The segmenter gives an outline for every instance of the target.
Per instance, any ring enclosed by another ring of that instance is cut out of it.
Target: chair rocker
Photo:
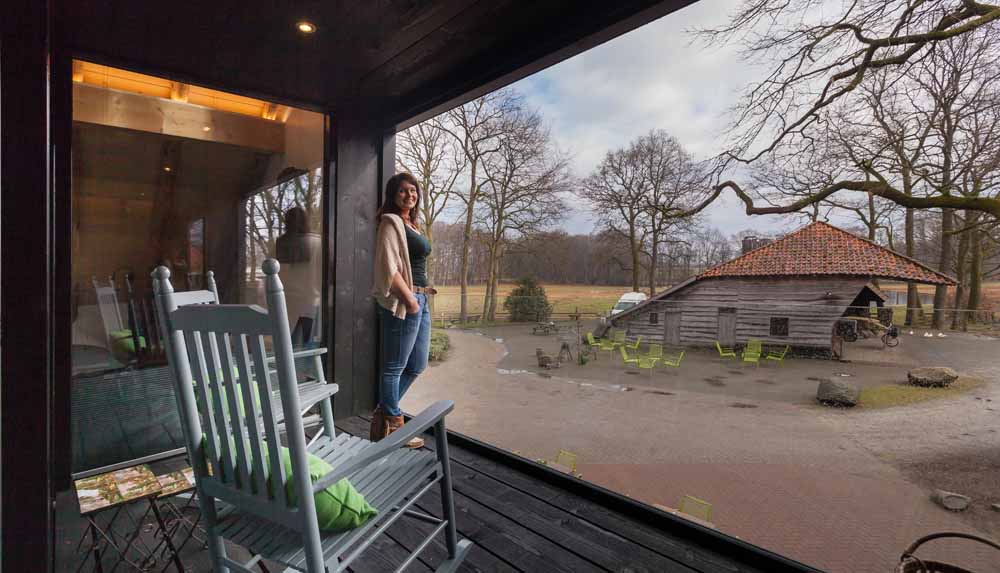
[[[177,298],[187,301],[198,298],[186,292],[173,295],[166,268],[157,269],[160,303],[168,312],[164,321],[170,363],[177,378],[177,397],[187,448],[194,470],[199,502],[206,526],[213,571],[250,573],[263,557],[279,563],[293,571],[332,573],[344,571],[397,519],[407,514],[436,525],[424,542],[420,543],[399,570],[409,565],[440,531],[444,531],[449,555],[437,571],[456,571],[472,544],[457,537],[444,416],[454,408],[451,401],[436,402],[378,444],[346,434],[336,434],[331,415],[324,417],[324,434],[307,445],[301,414],[303,410],[282,285],[278,277],[278,262],[270,258],[263,263],[268,311],[255,305],[179,304]],[[320,531],[314,495],[345,478],[380,513],[355,528],[340,532]],[[435,484],[440,486],[444,520],[409,511],[411,506]],[[433,426],[436,452],[406,449],[406,442]],[[292,473],[286,473],[278,431],[278,411],[284,418]],[[244,547],[255,556],[245,564],[227,556],[223,539]],[[310,475],[308,454],[320,458],[333,468],[314,481]],[[273,379],[263,340],[269,335],[272,341],[277,390]],[[199,401],[195,399],[194,375],[198,376]],[[217,512],[216,500],[225,506]]]

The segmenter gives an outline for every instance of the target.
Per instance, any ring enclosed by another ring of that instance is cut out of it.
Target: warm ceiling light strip
[[[83,61],[73,60],[73,81],[95,85],[100,87],[198,105],[223,111],[256,117],[267,117],[268,110],[272,108],[270,119],[284,123],[290,112],[290,108],[261,100],[173,81],[161,78]]]

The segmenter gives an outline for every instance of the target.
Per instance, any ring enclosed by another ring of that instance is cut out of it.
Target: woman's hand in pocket
[[[412,294],[411,294],[403,300],[406,308],[407,314],[415,314],[419,313],[420,309],[419,302],[416,297]]]

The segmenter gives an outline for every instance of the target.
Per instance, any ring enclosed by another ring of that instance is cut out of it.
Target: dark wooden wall
[[[718,338],[718,309],[729,307],[736,309],[736,344],[745,344],[749,338],[759,339],[768,344],[787,344],[799,347],[829,348],[833,325],[866,285],[868,280],[834,277],[811,279],[749,279],[737,278],[703,279],[651,303],[625,318],[613,321],[616,327],[626,327],[630,336],[641,336],[647,341],[664,342],[664,313],[669,305],[681,312],[680,344],[712,346]],[[787,337],[770,336],[770,317],[788,317],[789,331]],[[657,324],[650,324],[650,312],[659,312]]]
[[[68,204],[59,204],[56,199],[66,199],[54,184],[52,175],[65,176],[65,135],[58,125],[50,128],[50,117],[61,118],[60,107],[65,101],[56,94],[50,100],[51,74],[60,70],[49,47],[51,15],[49,3],[32,0],[5,1],[0,26],[0,190],[3,198],[0,202],[0,290],[2,297],[0,340],[2,371],[0,424],[2,487],[0,517],[2,569],[6,571],[50,571],[53,533],[53,489],[58,485],[53,449],[69,444],[57,434],[68,429],[68,401],[56,405],[56,398],[68,398],[55,384],[68,365],[68,344],[62,349],[55,347],[68,339],[68,332],[57,331],[69,310],[58,302],[58,290],[68,284],[68,254],[55,239],[56,224],[68,225]]]
[[[333,181],[333,273],[329,277],[333,286],[333,311],[332,330],[328,330],[332,357],[332,379],[340,385],[340,391],[335,398],[335,416],[348,416],[369,411],[375,407],[377,385],[378,329],[376,305],[370,291],[373,279],[374,253],[376,234],[375,214],[379,204],[381,187],[393,171],[395,151],[394,134],[382,132],[377,114],[354,111],[335,116],[333,120],[333,148],[331,174]]]

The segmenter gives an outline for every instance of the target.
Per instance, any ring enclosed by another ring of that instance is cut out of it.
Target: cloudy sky
[[[718,153],[721,133],[726,124],[726,112],[737,99],[742,89],[762,72],[739,59],[732,47],[708,48],[698,44],[686,30],[696,27],[709,27],[724,23],[739,0],[703,0],[516,83],[512,86],[525,95],[530,105],[538,108],[549,123],[558,146],[572,156],[574,174],[583,177],[592,171],[607,151],[627,145],[629,141],[653,129],[664,129],[677,138],[696,159],[706,159]],[[747,228],[769,231],[785,230],[802,225],[799,217],[765,216],[747,217],[734,198],[728,196],[707,209],[708,223],[728,235]],[[595,224],[586,209],[579,209],[563,224],[567,231],[586,234]]]

